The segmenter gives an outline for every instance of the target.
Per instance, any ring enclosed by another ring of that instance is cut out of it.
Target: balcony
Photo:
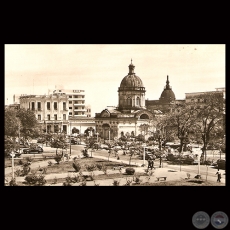
[[[81,106],[85,104],[86,103],[82,103],[78,102],[79,103],[74,103],[74,106]]]
[[[74,111],[80,111],[83,112],[81,111],[85,112],[88,110],[86,109],[74,109]]]

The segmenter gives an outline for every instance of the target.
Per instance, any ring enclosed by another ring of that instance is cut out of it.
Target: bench
[[[167,177],[161,176],[163,177],[156,177],[158,181],[162,178],[164,178],[165,182]]]

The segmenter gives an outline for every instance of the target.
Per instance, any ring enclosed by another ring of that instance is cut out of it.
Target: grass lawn
[[[113,169],[113,167],[121,166],[128,167],[137,167],[134,165],[130,165],[123,163],[108,161],[102,159],[94,158],[82,158],[76,161],[81,165],[81,170],[83,171],[87,171],[85,165],[98,164],[102,164],[107,167],[107,170],[109,170]],[[56,163],[50,166],[47,166],[46,169],[46,174],[59,173],[69,172],[72,173],[76,172],[72,165],[73,163],[73,161],[68,161],[70,162],[62,162],[58,164]]]

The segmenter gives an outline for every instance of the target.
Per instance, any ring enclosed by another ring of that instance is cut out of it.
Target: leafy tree
[[[16,117],[17,115],[17,111],[14,109],[10,108],[6,108],[5,111],[5,121],[4,123],[5,135],[14,137],[17,136],[18,136],[19,130],[19,122],[20,122],[18,118]]]
[[[179,152],[181,152],[183,148],[183,146],[187,144],[188,142],[188,136],[189,132],[196,123],[197,119],[196,115],[194,114],[194,110],[192,110],[190,105],[186,104],[182,104],[184,105],[176,105],[172,106],[172,112],[167,113],[161,122],[163,122],[164,126],[166,129],[170,129],[171,135],[175,134],[180,141],[180,145]]]
[[[199,104],[196,105],[193,111],[196,115],[197,119],[197,121],[194,127],[193,127],[195,132],[200,136],[203,142],[203,146],[202,150],[205,158],[204,159],[206,162],[206,152],[207,146],[211,140],[213,140],[218,139],[218,136],[222,139],[225,132],[224,128],[225,124],[225,102],[222,94],[216,93],[205,93],[202,97],[203,103],[204,101],[204,106],[199,106]]]
[[[75,126],[72,130],[72,134],[77,133],[75,134],[79,134],[79,128],[78,130]]]

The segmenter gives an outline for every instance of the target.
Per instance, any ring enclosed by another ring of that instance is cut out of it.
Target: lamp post
[[[110,128],[109,130],[109,145],[110,143]]]
[[[145,152],[146,144],[143,144],[143,150],[144,148],[143,157],[143,168],[145,165]]]
[[[69,122],[70,126],[70,157],[71,155],[71,122]]]

